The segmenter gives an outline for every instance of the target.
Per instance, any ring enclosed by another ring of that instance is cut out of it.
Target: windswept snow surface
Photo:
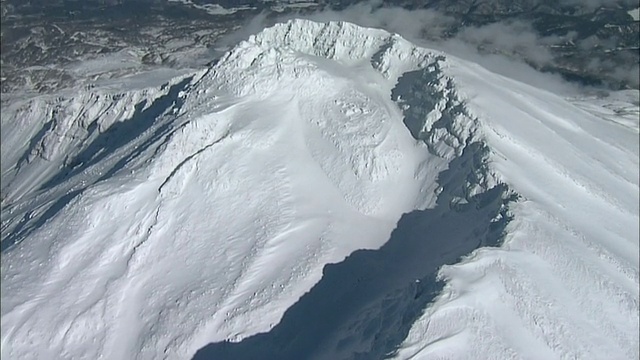
[[[582,111],[557,96],[490,73],[477,66],[451,59],[448,71],[456,81],[469,109],[482,120],[483,134],[492,151],[491,166],[509,186],[522,196],[522,200],[511,206],[513,220],[508,227],[504,245],[499,249],[480,249],[458,264],[443,267],[440,274],[447,284],[441,296],[415,325],[396,358],[427,359],[445,358],[466,359],[486,358],[579,359],[638,359],[639,311],[638,272],[639,250],[638,143],[637,116],[633,127],[611,122],[592,106],[595,114]]]
[[[209,343],[239,342],[274,328],[293,305],[322,278],[325,264],[337,263],[358,249],[383,249],[403,213],[442,207],[453,214],[480,195],[505,186],[520,196],[509,201],[509,218],[502,247],[482,248],[438,272],[446,287],[413,325],[393,358],[633,359],[638,357],[638,125],[618,120],[603,107],[574,102],[486,71],[482,67],[413,45],[394,34],[344,23],[319,23],[297,20],[271,27],[235,47],[210,69],[178,77],[160,86],[138,81],[127,90],[107,86],[17,101],[2,110],[2,359],[186,359]],[[358,358],[343,341],[339,347],[316,354],[316,358]],[[414,258],[402,274],[424,276]],[[458,225],[455,234],[473,230],[471,222]],[[499,222],[504,210],[478,222]],[[428,233],[411,241],[433,241]]]

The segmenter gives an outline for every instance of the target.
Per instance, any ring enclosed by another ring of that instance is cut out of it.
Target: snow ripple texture
[[[553,94],[493,74],[476,65],[416,46],[395,35],[342,22],[320,23],[296,20],[267,29],[236,46],[213,67],[162,84],[129,90],[83,89],[56,97],[28,99],[2,108],[2,358],[12,359],[185,359],[211,342],[238,341],[274,328],[288,309],[321,279],[324,265],[339,262],[357,249],[377,249],[385,244],[403,213],[435,207],[444,197],[453,210],[470,202],[475,196],[504,185],[520,199],[509,204],[509,221],[501,248],[479,248],[458,263],[442,267],[436,275],[446,284],[440,295],[424,311],[392,357],[400,359],[528,358],[533,359],[632,359],[638,357],[638,128],[609,122]],[[475,159],[456,170],[465,151]],[[447,186],[438,185],[438,174],[449,173]]]

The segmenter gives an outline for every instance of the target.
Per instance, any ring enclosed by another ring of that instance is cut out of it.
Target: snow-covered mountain
[[[624,113],[584,101],[573,101],[490,72],[477,65],[409,43],[397,35],[340,22],[320,23],[297,20],[269,28],[236,46],[211,68],[168,79],[139,76],[106,85],[16,101],[2,108],[2,358],[13,359],[374,359],[388,357],[402,359],[524,358],[533,359],[629,359],[638,358],[639,304],[638,112],[631,107]]]

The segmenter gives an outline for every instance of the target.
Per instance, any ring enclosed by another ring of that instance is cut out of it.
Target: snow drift
[[[612,122],[593,109],[589,112],[558,96],[488,72],[481,67],[409,43],[397,35],[340,22],[320,23],[296,20],[270,28],[236,46],[209,69],[170,80],[162,86],[139,86],[129,89],[95,88],[15,102],[2,110],[2,356],[9,358],[76,358],[145,359],[212,358],[216,359],[297,358],[353,359],[358,358],[638,358],[638,133],[633,121]]]

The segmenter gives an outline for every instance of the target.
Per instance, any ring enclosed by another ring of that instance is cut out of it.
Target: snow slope
[[[126,90],[105,86],[62,95],[16,101],[2,111],[2,356],[9,359],[48,358],[177,359],[219,354],[217,358],[380,358],[397,347],[396,358],[638,358],[638,127],[605,120],[597,107],[584,109],[556,95],[501,77],[473,64],[415,46],[394,34],[344,23],[318,23],[296,20],[267,29],[236,46],[211,68],[158,85],[137,81]],[[415,282],[436,289],[435,272],[446,284],[435,300]]]
[[[587,359],[638,359],[639,306],[638,291],[638,241],[639,237],[638,206],[638,145],[637,116],[633,127],[607,122],[608,118],[581,111],[557,96],[490,73],[479,67],[452,60],[448,71],[456,80],[471,112],[482,119],[483,133],[492,150],[491,167],[525,200],[511,206],[513,221],[508,225],[505,243],[500,249],[480,249],[458,264],[443,267],[440,274],[447,284],[441,296],[414,326],[397,357],[417,359],[450,358],[482,358]]]

